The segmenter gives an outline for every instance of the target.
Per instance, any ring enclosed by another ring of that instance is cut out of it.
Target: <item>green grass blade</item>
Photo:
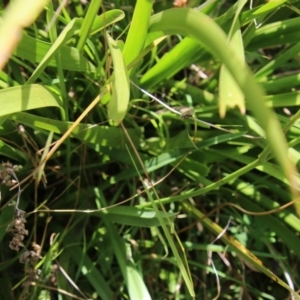
[[[150,18],[153,2],[148,0],[137,0],[136,3],[128,34],[124,45],[123,54],[124,59],[126,66],[130,63],[139,55],[142,50],[144,46],[145,40],[147,36],[147,32],[149,24]]]
[[[102,0],[93,0],[90,4],[88,8],[88,10],[83,20],[79,33],[79,40],[77,44],[77,48],[80,52],[82,50],[90,33],[93,24],[96,18],[97,14],[98,11],[102,3]]]
[[[190,272],[186,257],[184,251],[184,249],[177,235],[173,230],[174,225],[168,217],[164,208],[159,202],[159,198],[157,205],[153,198],[152,194],[147,186],[143,183],[147,195],[151,205],[153,208],[159,220],[160,226],[161,226],[169,246],[171,249],[177,263],[177,265],[183,278],[191,297],[194,298],[195,294],[193,283]],[[161,217],[161,214],[165,214],[166,220]],[[161,213],[159,209],[158,204],[163,211]],[[158,199],[158,196],[154,189],[153,189],[156,196]],[[173,238],[173,234],[176,239],[176,244]],[[165,244],[164,238],[162,243]],[[137,169],[136,164],[135,167]]]

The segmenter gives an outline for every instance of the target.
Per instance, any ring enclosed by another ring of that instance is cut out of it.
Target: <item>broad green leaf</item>
[[[110,100],[107,106],[109,118],[111,118],[115,123],[117,125],[123,120],[126,114],[128,107],[130,93],[129,80],[126,67],[123,58],[122,53],[118,46],[117,42],[115,41],[107,34],[107,38],[110,50],[112,57],[114,69],[114,74],[112,86],[112,95]]]
[[[120,224],[133,226],[144,227],[161,226],[159,219],[156,212],[152,210],[140,209],[135,207],[121,206],[116,206],[109,209],[99,213],[104,213],[109,221]],[[159,217],[163,219],[165,222],[169,221],[173,222],[176,215],[175,213],[169,213],[159,212]]]
[[[23,38],[18,46],[14,54],[16,56],[34,63],[40,63],[49,52],[52,45],[43,41],[34,38],[26,35],[25,34]],[[89,73],[94,73],[96,69],[94,65],[87,60],[76,48],[67,46],[62,46],[59,51],[61,59],[62,68],[68,70]],[[54,58],[48,62],[48,66],[56,67],[56,62]]]
[[[18,112],[20,112],[32,109],[47,107],[57,107],[63,112],[61,105],[62,105],[61,101],[55,93],[51,91],[48,87],[36,84],[31,85],[17,86],[0,90],[0,99],[1,107],[0,116],[2,116]]]

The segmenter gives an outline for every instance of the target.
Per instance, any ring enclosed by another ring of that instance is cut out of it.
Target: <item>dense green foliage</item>
[[[0,35],[0,67],[4,57],[10,57],[0,74],[0,153],[3,164],[0,171],[1,189],[0,224],[0,299],[271,299],[300,298],[296,291],[300,284],[299,268],[300,258],[300,206],[298,199],[300,180],[296,170],[299,159],[299,55],[300,48],[299,35],[300,18],[297,1],[253,1],[253,7],[246,1],[158,1],[154,3],[149,0],[103,2],[99,0],[83,1],[48,1],[44,8],[42,1],[23,1],[2,1]],[[14,41],[16,32],[22,34],[22,39]]]

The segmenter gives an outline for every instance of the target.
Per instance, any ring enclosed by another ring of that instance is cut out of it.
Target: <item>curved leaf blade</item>
[[[123,120],[126,114],[128,106],[130,94],[130,89],[129,80],[122,53],[116,41],[114,41],[107,33],[107,38],[112,57],[114,68],[114,74],[112,86],[112,94],[111,99],[107,106],[108,110],[108,115],[115,123],[117,125]]]
[[[31,84],[33,85],[18,86],[4,89],[0,90],[1,106],[0,116],[2,116],[18,112],[34,109],[46,107],[59,107],[62,111],[62,104],[60,100],[57,95],[52,92],[48,87],[36,84]]]

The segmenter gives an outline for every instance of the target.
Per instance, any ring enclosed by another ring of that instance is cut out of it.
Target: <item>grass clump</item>
[[[297,3],[256,1],[250,8],[246,1],[227,2],[199,1],[152,2],[148,1],[116,1],[110,3],[95,0],[74,2],[37,1],[25,10],[21,0],[1,5],[0,54],[3,59],[0,77],[0,153],[3,163],[0,171],[1,193],[0,236],[1,240],[0,299],[280,299],[300,299],[297,291],[300,279],[297,270],[299,262],[299,176],[297,170],[299,158],[298,37],[299,18]],[[6,28],[19,33],[19,39],[10,39]]]

